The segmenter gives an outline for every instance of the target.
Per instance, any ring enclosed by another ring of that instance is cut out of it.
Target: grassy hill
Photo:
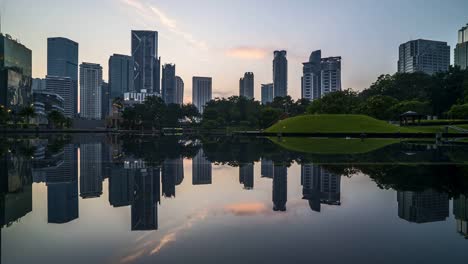
[[[382,121],[363,115],[303,115],[283,120],[274,125],[266,130],[265,132],[274,133],[349,133],[395,133],[399,132],[404,133],[419,132],[419,131],[408,128],[392,125],[384,121]]]

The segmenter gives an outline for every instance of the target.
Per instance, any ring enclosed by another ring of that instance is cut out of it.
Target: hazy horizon
[[[467,15],[468,2],[461,0],[446,1],[430,0],[402,1],[373,1],[369,0],[347,1],[343,0],[323,1],[296,0],[286,2],[277,0],[269,1],[227,1],[203,0],[194,2],[189,0],[175,0],[169,1],[147,0],[57,1],[1,0],[0,7],[2,14],[2,31],[11,35],[33,51],[33,77],[42,78],[46,75],[47,37],[67,37],[79,43],[79,63],[85,62],[100,63],[103,67],[103,78],[107,81],[108,71],[108,59],[113,53],[130,55],[130,30],[154,30],[159,32],[159,54],[162,58],[162,63],[176,63],[176,74],[181,76],[185,83],[185,102],[191,102],[192,76],[208,76],[213,78],[213,97],[225,97],[238,94],[239,79],[246,72],[255,72],[255,97],[260,100],[260,84],[272,82],[273,50],[284,49],[288,51],[289,73],[288,93],[295,99],[301,96],[300,83],[303,62],[307,61],[311,51],[321,49],[323,56],[343,56],[342,78],[343,88],[365,89],[382,74],[396,73],[399,45],[412,39],[428,39],[446,41],[451,47],[451,59],[457,39],[457,30],[468,23]]]

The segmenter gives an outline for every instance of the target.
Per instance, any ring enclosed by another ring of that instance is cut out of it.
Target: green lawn
[[[286,149],[290,151],[312,154],[361,154],[370,152],[399,142],[399,140],[391,139],[367,139],[363,141],[359,139],[331,139],[309,138],[282,138],[281,140],[271,137],[270,140]]]
[[[395,133],[399,132],[403,133],[420,132],[412,128],[400,127],[363,115],[303,115],[283,120],[274,125],[266,130],[266,132],[275,133]]]

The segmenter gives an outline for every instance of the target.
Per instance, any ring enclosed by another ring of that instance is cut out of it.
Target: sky
[[[213,97],[226,97],[239,94],[239,80],[245,72],[255,72],[255,97],[260,99],[260,84],[272,82],[273,50],[282,49],[288,50],[288,92],[295,100],[301,96],[302,63],[306,61],[312,51],[321,49],[323,57],[342,56],[342,78],[343,88],[351,88],[357,91],[367,88],[382,74],[393,74],[397,71],[398,45],[413,39],[430,39],[448,42],[453,52],[457,39],[457,31],[468,22],[468,1],[462,0],[291,0],[92,0],[0,0],[0,9],[2,13],[2,31],[11,35],[33,51],[33,77],[42,78],[46,75],[47,37],[67,37],[79,43],[79,62],[100,63],[103,67],[104,80],[108,79],[108,59],[114,53],[130,55],[130,30],[154,30],[159,32],[159,54],[162,58],[162,63],[176,63],[176,74],[181,76],[185,83],[185,102],[191,102],[192,76],[208,76],[213,78]]]

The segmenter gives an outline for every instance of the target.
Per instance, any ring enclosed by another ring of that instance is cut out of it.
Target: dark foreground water
[[[465,263],[468,259],[468,168],[467,163],[468,147],[460,142],[438,147],[430,142],[398,142],[358,154],[345,150],[337,154],[318,154],[316,149],[308,153],[289,151],[266,139],[257,140],[212,138],[202,140],[169,138],[162,139],[86,136],[52,137],[37,139],[2,139],[0,144],[1,210],[1,263]]]

